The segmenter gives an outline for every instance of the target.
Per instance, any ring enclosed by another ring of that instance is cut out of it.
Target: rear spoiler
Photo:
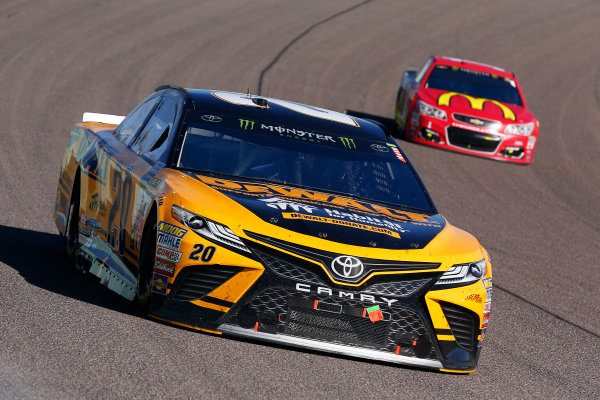
[[[82,122],[96,122],[115,125],[119,125],[125,117],[124,116],[120,116],[105,114],[85,112],[82,118]]]

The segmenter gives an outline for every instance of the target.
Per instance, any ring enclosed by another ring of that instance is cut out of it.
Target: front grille
[[[291,306],[288,311],[287,323],[285,328],[285,332],[291,335],[321,339],[340,341],[347,343],[352,343],[383,346],[385,343],[386,335],[390,324],[384,320],[373,324],[368,318],[359,317],[343,314],[339,314],[326,311],[314,310]]]
[[[498,135],[486,134],[458,128],[451,126],[447,128],[448,140],[451,145],[475,151],[494,153],[502,141],[502,137]]]
[[[467,115],[457,114],[453,114],[453,118],[458,121],[466,123],[475,126],[488,129],[495,130],[499,129],[503,125],[498,121],[490,120],[481,118],[473,117]]]
[[[260,258],[264,265],[274,272],[276,274],[282,277],[290,279],[318,284],[323,284],[323,282],[316,274],[276,256],[268,254],[264,251],[258,250],[257,246],[253,246],[252,249],[255,254]]]
[[[443,302],[440,305],[449,324],[452,332],[458,345],[470,351],[474,349],[476,338],[476,325],[478,328],[478,317],[470,311],[464,308]]]
[[[396,352],[399,345],[403,348],[401,354],[415,357],[437,359],[438,353],[432,343],[430,332],[416,309],[409,305],[396,303],[391,306],[380,304],[384,321],[371,322],[364,309],[373,306],[372,302],[358,300],[359,296],[353,299],[313,293],[303,293],[283,287],[271,287],[260,292],[248,303],[238,318],[240,325],[254,326],[255,321],[261,320],[263,316],[273,316],[274,326],[271,331],[302,337],[317,339],[324,339],[331,342],[343,344],[360,344],[361,346],[378,350]],[[249,315],[254,320],[240,322]],[[419,343],[411,348],[412,339]],[[412,338],[408,343],[406,338]]]
[[[171,299],[178,301],[187,301],[199,299],[211,292],[243,269],[241,267],[229,266],[210,265],[208,266],[190,266],[183,269],[178,275],[173,285],[173,289],[171,292]]]
[[[416,279],[401,281],[379,283],[369,286],[362,290],[363,292],[373,293],[385,296],[397,296],[404,297],[412,295],[420,289],[427,283],[431,281],[431,277],[427,279]]]

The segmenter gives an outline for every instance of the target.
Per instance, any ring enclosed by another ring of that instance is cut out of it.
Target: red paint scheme
[[[522,164],[531,163],[537,142],[539,123],[532,113],[528,110],[519,85],[514,74],[499,68],[474,62],[444,57],[431,57],[419,71],[405,71],[396,103],[395,118],[399,130],[405,139],[427,145],[493,159]],[[522,106],[501,102],[495,102],[483,98],[464,96],[459,93],[452,95],[444,93],[453,93],[427,87],[430,74],[435,67],[440,65],[452,69],[478,71],[487,74],[494,75],[494,79],[500,79],[511,82],[518,92]],[[419,100],[446,113],[446,120],[430,115],[420,114],[417,105]],[[533,123],[533,130],[527,135],[505,132],[508,124],[528,124]],[[462,121],[458,120],[462,114]]]

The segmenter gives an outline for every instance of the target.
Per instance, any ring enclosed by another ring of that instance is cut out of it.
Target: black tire
[[[76,185],[72,191],[65,232],[65,251],[68,262],[77,269],[80,270],[78,260],[80,250],[79,239],[79,211],[80,203],[78,186]]]
[[[144,231],[138,268],[137,291],[137,302],[142,315],[147,316],[150,310],[150,300],[152,296],[151,286],[153,275],[156,247],[156,233],[157,225],[155,220],[148,224]]]
[[[398,103],[402,94],[403,90],[402,86],[401,86],[398,91],[394,113],[394,118],[396,130],[396,137],[406,140],[406,137],[404,128],[399,125],[395,118],[396,110],[398,106]]]

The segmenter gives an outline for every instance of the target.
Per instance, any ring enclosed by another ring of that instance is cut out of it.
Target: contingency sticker
[[[167,293],[168,280],[167,276],[155,273],[153,277],[152,290],[152,292],[163,295],[166,295]]]

